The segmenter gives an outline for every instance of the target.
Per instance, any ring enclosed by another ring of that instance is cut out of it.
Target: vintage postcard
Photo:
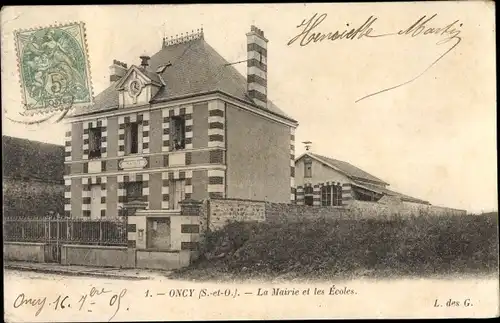
[[[121,5],[4,7],[1,12],[3,202],[4,320],[8,322],[161,321],[398,318],[478,318],[499,316],[499,286],[496,124],[495,4],[490,1],[296,4]]]

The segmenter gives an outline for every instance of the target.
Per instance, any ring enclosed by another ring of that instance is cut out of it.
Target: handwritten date
[[[118,293],[113,293],[112,291],[101,288],[92,287],[89,292],[79,296],[77,303],[79,312],[87,308],[87,312],[92,312],[91,308],[100,298],[102,301],[102,296],[109,294],[109,297],[106,301],[110,307],[114,307],[114,312],[109,320],[113,319],[121,308],[122,300],[127,293],[127,289],[123,289]],[[29,297],[24,294],[26,293],[20,293],[15,300],[13,304],[13,308],[29,307],[36,308],[35,316],[38,316],[44,309],[46,305],[56,311],[68,309],[72,308],[72,303],[70,297],[67,295],[60,295],[52,301],[48,301],[47,297]]]

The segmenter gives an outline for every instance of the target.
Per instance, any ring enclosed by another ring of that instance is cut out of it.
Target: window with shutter
[[[125,134],[125,152],[127,155],[132,154],[137,154],[139,151],[139,124],[136,122],[131,123],[127,124]]]
[[[142,182],[130,182],[125,184],[126,192],[126,202],[136,201],[138,200],[142,200],[143,195],[142,194]]]
[[[182,116],[171,117],[171,131],[172,129],[171,138],[171,143],[170,148],[171,146],[173,150],[180,150],[185,148],[185,138],[186,134],[185,123],[185,118]]]
[[[101,128],[93,128],[89,129],[89,158],[92,159],[99,158],[101,157],[102,135]]]

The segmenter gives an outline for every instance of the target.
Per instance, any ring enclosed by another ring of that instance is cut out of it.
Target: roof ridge
[[[319,154],[315,153],[310,153],[316,156],[324,158],[333,160],[338,161],[346,162],[347,161],[338,160],[340,159],[333,158]]]
[[[354,167],[355,167],[360,169],[362,169],[357,166],[352,164],[348,161],[342,160],[336,158],[332,158],[327,156],[316,154],[317,156],[328,159],[340,162],[346,163]]]
[[[170,36],[170,40],[167,36],[163,37],[162,49],[167,47],[190,42],[194,40],[203,39],[204,37],[203,25],[200,30],[199,27],[196,31],[192,29],[191,33],[187,32],[185,33],[177,34],[176,37]]]
[[[195,44],[204,42],[204,38],[198,38],[185,42],[183,42],[170,45],[161,48],[161,49],[151,56],[150,61],[154,61],[155,57],[161,53],[165,50],[171,49],[180,46],[186,46],[186,47],[182,53],[177,57],[176,56],[174,61],[168,61],[173,65],[184,56],[189,49]],[[162,74],[166,73],[167,69],[161,73]],[[162,63],[165,64],[166,62]]]
[[[381,183],[388,184],[388,183],[355,165],[349,162],[329,157],[314,153],[309,153],[312,155],[324,160],[324,161],[332,163],[341,163],[346,164],[351,167],[357,170],[357,171],[361,171],[363,173],[357,175],[353,174],[348,170],[342,170],[345,172],[350,176],[356,178],[380,182]],[[333,165],[336,167],[342,168],[337,165]],[[359,175],[364,175],[364,177],[363,177]]]

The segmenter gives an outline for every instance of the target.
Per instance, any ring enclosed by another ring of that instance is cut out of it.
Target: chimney
[[[141,57],[140,55],[141,63],[141,68],[146,69],[149,65],[149,60],[151,58],[147,55],[142,55]]]
[[[125,74],[127,70],[127,64],[124,63],[117,60],[113,60],[113,64],[110,67],[110,82],[113,83],[117,81],[122,78]]]
[[[268,41],[264,36],[264,32],[252,24],[250,32],[246,34],[247,38],[247,88],[248,94],[254,101],[258,105],[264,108],[267,108],[267,45]]]

